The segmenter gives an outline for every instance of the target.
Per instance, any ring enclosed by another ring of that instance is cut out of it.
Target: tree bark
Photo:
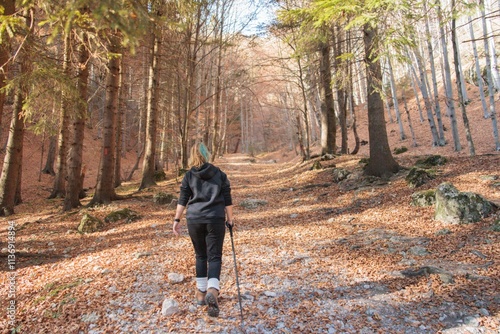
[[[67,182],[66,193],[63,205],[63,210],[67,211],[80,206],[80,199],[83,188],[83,179],[84,173],[82,172],[83,156],[83,147],[85,127],[88,106],[86,102],[88,98],[88,88],[89,70],[87,63],[90,55],[85,44],[79,44],[79,60],[77,78],[78,92],[80,101],[77,104],[77,111],[74,117],[72,126],[73,130],[73,137],[70,145],[68,157],[68,168],[67,173],[68,177]],[[86,41],[86,36],[83,40]]]
[[[56,165],[56,176],[55,174],[53,189],[49,197],[50,198],[61,198],[65,196],[66,192],[67,161],[68,153],[69,128],[70,118],[68,107],[67,95],[63,90],[61,97],[61,105],[59,125],[58,144],[58,151]],[[63,62],[63,72],[68,78],[70,71],[70,43],[71,39],[69,35],[66,35],[64,39]]]
[[[110,32],[110,46],[109,44],[110,53],[115,55],[108,60],[108,72],[106,76],[106,103],[104,111],[103,126],[103,132],[101,156],[101,160],[95,193],[89,205],[100,204],[108,204],[117,198],[115,191],[113,178],[114,174],[114,160],[116,140],[115,136],[116,126],[116,117],[119,100],[120,59],[116,55],[120,53],[120,41],[116,33]]]
[[[326,43],[321,43],[320,48],[320,80],[321,110],[321,142],[322,154],[335,154],[336,146],[336,122],[334,106],[333,92],[331,88],[331,79],[330,52],[330,46]]]
[[[455,105],[454,106],[451,72],[448,56],[448,46],[446,42],[444,28],[442,23],[442,19],[441,6],[440,1],[438,0],[437,7],[439,24],[440,28],[441,42],[443,56],[444,74],[445,79],[444,79],[446,102],[450,119],[451,126],[454,143],[454,148],[456,152],[461,151],[462,147],[460,141],[457,124]]]
[[[8,64],[10,56],[10,52],[9,47],[10,44],[6,36],[2,36],[2,43],[0,43],[0,87],[4,87],[7,79],[8,68]],[[0,6],[4,7],[4,11],[3,15],[8,16],[13,15],[15,10],[15,0],[4,0],[0,2]],[[0,138],[2,138],[2,128],[3,112],[5,101],[6,94],[4,90],[0,90]]]
[[[156,185],[155,179],[156,139],[156,135],[158,116],[158,97],[159,91],[158,87],[159,77],[159,56],[161,41],[161,36],[158,36],[158,32],[152,33],[152,50],[148,76],[147,107],[147,112],[145,152],[145,156],[143,162],[142,178],[139,190],[147,188]]]
[[[365,61],[367,65],[367,84],[369,135],[370,157],[365,173],[372,176],[385,177],[389,176],[397,172],[400,168],[392,156],[388,141],[384,112],[383,103],[380,93],[382,78],[381,68],[376,46],[376,42],[377,30],[367,24],[363,28],[363,36],[365,51]]]
[[[500,152],[500,143],[498,131],[498,126],[496,117],[496,113],[494,97],[495,92],[494,89],[494,80],[492,75],[491,66],[491,57],[488,45],[488,39],[484,38],[484,50],[485,54],[486,62],[486,68],[488,85],[490,116],[492,122],[494,141],[495,139],[495,150]],[[486,36],[488,31],[486,23],[485,13],[484,6],[484,0],[480,0],[479,3],[481,8],[481,15],[483,30],[484,37]]]
[[[55,161],[56,157],[57,145],[57,138],[55,135],[51,135],[49,139],[49,146],[46,161],[45,167],[43,168],[42,173],[47,174],[49,174],[53,176],[55,175],[54,166]]]
[[[459,61],[460,54],[458,49],[456,31],[456,22],[455,18],[452,18],[451,26],[452,40],[453,52],[455,68],[456,81],[457,85],[458,97],[459,103],[461,107],[463,121],[466,133],[466,138],[468,143],[470,156],[475,156],[475,150],[467,114],[466,109],[466,105],[464,97],[462,92],[463,92],[462,82],[460,78],[460,74]],[[454,7],[455,0],[452,0],[451,4],[453,9]]]

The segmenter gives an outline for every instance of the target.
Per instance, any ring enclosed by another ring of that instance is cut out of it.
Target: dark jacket
[[[192,167],[185,175],[181,183],[178,205],[187,206],[186,217],[188,221],[204,222],[209,223],[215,221],[224,221],[225,217],[225,207],[232,205],[231,190],[229,181],[226,174],[217,167],[209,163],[205,163],[200,168]]]

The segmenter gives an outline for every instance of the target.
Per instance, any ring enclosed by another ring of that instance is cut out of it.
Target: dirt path
[[[358,169],[357,160],[347,158],[324,164],[325,170],[309,171],[310,163],[291,162],[280,164],[264,158],[255,161],[246,156],[236,155],[217,162],[229,175],[232,185],[236,219],[235,242],[243,302],[244,322],[241,326],[229,233],[225,244],[221,298],[221,316],[216,319],[208,317],[204,308],[194,306],[194,261],[189,237],[174,238],[165,222],[173,218],[173,211],[152,204],[151,195],[159,191],[177,192],[178,184],[172,181],[160,184],[158,189],[137,194],[132,199],[88,211],[101,217],[113,209],[128,207],[141,213],[141,220],[128,224],[118,222],[110,225],[103,231],[87,236],[71,232],[82,213],[59,215],[55,208],[49,208],[33,217],[17,216],[18,249],[42,255],[21,261],[18,266],[17,323],[25,333],[276,333],[499,333],[499,235],[489,230],[491,220],[468,226],[447,226],[432,219],[432,209],[410,207],[407,200],[412,192],[405,184],[403,174],[385,183],[375,183],[361,188],[347,189],[332,181],[332,164],[353,171]],[[179,304],[179,312],[170,316],[161,315],[162,302],[170,297]],[[443,173],[456,182],[476,182],[450,173],[456,167],[451,165]],[[169,281],[169,274],[184,275],[180,284]],[[7,233],[2,221],[1,238]]]

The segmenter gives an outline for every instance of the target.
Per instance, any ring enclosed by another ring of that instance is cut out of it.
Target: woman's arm
[[[177,236],[181,235],[180,234],[181,223],[180,220],[185,209],[185,206],[178,204],[176,210],[173,226],[173,233]]]
[[[227,222],[229,224],[232,226],[234,226],[233,215],[233,205],[230,205],[225,207]]]

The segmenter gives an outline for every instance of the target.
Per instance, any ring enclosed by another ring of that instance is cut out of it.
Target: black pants
[[[196,277],[204,277],[220,279],[223,245],[225,234],[225,223],[223,222],[205,223],[188,222],[187,226],[194,248],[196,256]]]

